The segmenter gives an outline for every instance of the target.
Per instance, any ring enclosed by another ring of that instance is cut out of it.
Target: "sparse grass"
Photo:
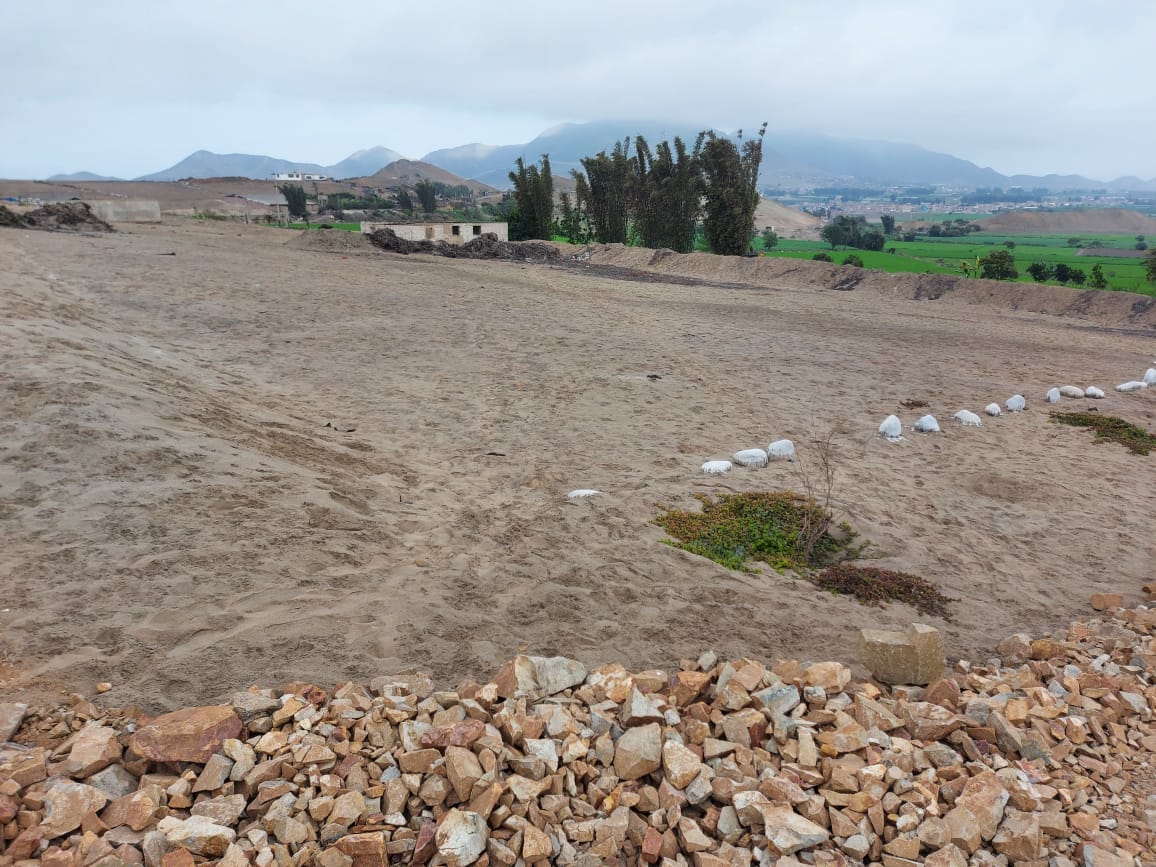
[[[1156,448],[1156,436],[1143,428],[1116,417],[1087,412],[1074,412],[1070,413],[1052,413],[1049,418],[1054,422],[1084,428],[1094,431],[1096,435],[1094,442],[1098,443],[1108,441],[1117,443],[1126,447],[1134,454],[1148,455],[1151,449]]]
[[[934,585],[916,575],[873,567],[865,567],[847,563],[843,563],[828,568],[809,579],[819,587],[837,594],[852,596],[866,605],[881,606],[891,601],[909,604],[922,613],[947,620],[951,619],[947,606],[953,600],[943,595]]]
[[[696,495],[703,505],[701,513],[669,509],[654,521],[675,539],[674,546],[713,560],[731,569],[751,572],[748,561],[763,561],[777,570],[789,569],[802,570],[827,564],[851,551],[855,535],[844,525],[839,536],[826,531],[816,540],[809,538],[809,528],[829,525],[832,517],[813,500],[791,492],[761,492],[718,496],[717,500],[705,495]]]

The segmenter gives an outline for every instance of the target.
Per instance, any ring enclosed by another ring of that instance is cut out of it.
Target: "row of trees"
[[[548,155],[542,157],[541,166],[526,166],[520,158],[510,174],[515,208],[507,213],[511,239],[551,238],[557,231],[573,243],[637,243],[650,248],[669,248],[679,252],[693,251],[700,222],[707,245],[714,252],[725,255],[743,255],[751,250],[758,197],[757,182],[766,123],[755,138],[743,141],[740,130],[738,143],[704,131],[689,148],[680,138],[651,147],[642,135],[617,143],[611,152],[602,151],[581,161],[583,171],[572,170],[576,194],[561,193],[558,218],[553,217],[553,186]]]

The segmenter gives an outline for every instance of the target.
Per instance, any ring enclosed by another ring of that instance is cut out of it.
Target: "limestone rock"
[[[587,669],[579,662],[561,656],[545,657],[519,655],[502,666],[494,680],[500,697],[506,698],[521,695],[536,699],[556,694],[582,683],[587,678]]]
[[[637,780],[658,769],[662,761],[662,743],[661,728],[656,722],[647,725],[627,730],[617,741],[613,760],[615,772],[622,780]]]
[[[203,764],[220,749],[225,740],[238,737],[242,722],[230,706],[208,706],[181,710],[160,716],[140,728],[132,738],[132,747],[139,755],[156,762],[192,762]]]
[[[934,741],[943,739],[952,732],[963,726],[964,722],[959,716],[942,707],[925,702],[908,702],[902,708],[905,726],[915,739],[925,741]]]
[[[462,867],[473,863],[485,852],[488,835],[488,826],[483,818],[475,813],[453,809],[448,812],[439,824],[435,836],[438,854],[448,867]]]
[[[921,685],[930,683],[943,675],[945,653],[943,643],[938,629],[922,624],[914,623],[904,632],[869,629],[861,629],[858,646],[858,654],[864,665],[879,682],[890,684],[910,684]]]
[[[696,753],[685,746],[675,741],[669,740],[662,744],[662,763],[665,777],[676,789],[684,789],[697,777],[703,768],[703,764]]]
[[[89,722],[76,735],[70,752],[64,764],[64,769],[69,775],[79,779],[84,779],[105,768],[120,758],[122,751],[114,729]]]
[[[380,831],[344,835],[334,843],[334,847],[343,854],[351,859],[352,867],[387,867],[389,859],[386,849],[386,839],[384,833]]]
[[[765,835],[780,855],[790,855],[798,851],[820,845],[829,838],[829,832],[821,826],[797,814],[789,807],[771,806],[762,810],[762,817],[765,828]]]
[[[1097,611],[1102,611],[1113,608],[1120,608],[1123,604],[1123,596],[1118,593],[1095,593],[1090,598],[1090,603],[1092,608]]]
[[[247,804],[244,795],[234,794],[199,801],[193,805],[190,811],[192,815],[205,817],[223,826],[230,826],[236,823],[244,812]]]
[[[1020,665],[1032,657],[1031,636],[1025,633],[1016,633],[1004,639],[997,644],[996,652],[1006,665]]]
[[[27,704],[15,702],[0,703],[0,743],[9,741],[20,728],[28,708]]]
[[[98,789],[84,784],[67,781],[55,784],[47,793],[44,798],[45,815],[40,827],[46,840],[61,836],[79,828],[86,814],[101,810],[108,801],[107,795]]]
[[[219,825],[204,816],[195,815],[181,821],[170,816],[157,825],[164,832],[168,842],[174,846],[188,850],[191,854],[213,858],[219,858],[224,855],[229,845],[235,841],[236,833],[233,829]]]

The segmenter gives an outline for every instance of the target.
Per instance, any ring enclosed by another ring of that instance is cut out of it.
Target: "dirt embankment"
[[[1040,211],[1013,211],[1001,214],[984,221],[984,231],[1014,234],[1104,233],[1156,233],[1156,219],[1132,210],[1112,208],[1089,208],[1054,212]]]
[[[613,245],[592,245],[582,256],[587,265],[630,269],[639,274],[657,274],[718,284],[739,284],[770,288],[784,287],[862,292],[890,299],[907,299],[919,301],[945,301],[1001,309],[1078,317],[1102,326],[1156,328],[1156,298],[1125,292],[1088,290],[1024,283],[969,279],[945,274],[892,273],[797,259],[761,257],[725,257],[704,253],[679,254],[669,250],[653,250]]]
[[[110,232],[114,231],[113,227],[95,214],[87,203],[77,201],[57,204],[49,204],[32,210],[16,212],[0,205],[0,226],[53,231],[89,231]]]

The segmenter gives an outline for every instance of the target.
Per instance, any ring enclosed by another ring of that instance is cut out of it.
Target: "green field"
[[[1035,261],[1052,265],[1063,263],[1083,270],[1090,278],[1092,266],[1100,264],[1110,289],[1156,296],[1156,285],[1146,281],[1143,258],[1115,257],[1088,249],[1082,250],[1090,255],[1077,255],[1082,249],[1068,246],[1068,236],[1050,235],[1004,235],[975,233],[957,238],[924,238],[911,242],[889,240],[884,250],[896,252],[874,252],[840,248],[832,251],[829,244],[819,241],[782,240],[767,256],[810,259],[819,251],[828,253],[837,265],[850,253],[858,254],[866,267],[892,272],[945,273],[962,275],[961,263],[966,262],[973,266],[977,256],[981,258],[996,250],[1006,250],[1005,241],[1016,245],[1008,251],[1013,254],[1021,282],[1033,282],[1026,269]],[[1131,249],[1135,243],[1134,235],[1085,235],[1080,237],[1083,245],[1099,240],[1106,248]],[[1053,281],[1046,285],[1062,285]]]
[[[360,222],[337,222],[329,225],[328,228],[345,231],[360,232]],[[312,223],[308,225],[302,222],[288,224],[284,227],[303,230],[307,229],[312,230],[327,228],[316,223]]]

